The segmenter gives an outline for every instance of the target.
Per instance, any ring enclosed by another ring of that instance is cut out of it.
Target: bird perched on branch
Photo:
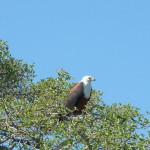
[[[76,84],[71,88],[67,97],[67,99],[65,105],[68,109],[73,110],[75,106],[76,108],[76,110],[72,113],[75,114],[81,114],[82,110],[85,109],[85,106],[89,100],[91,95],[92,89],[91,82],[96,80],[91,76],[84,76],[81,81]]]

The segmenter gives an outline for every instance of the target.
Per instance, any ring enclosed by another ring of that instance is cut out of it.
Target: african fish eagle
[[[80,114],[82,110],[85,109],[85,106],[89,100],[91,95],[92,90],[91,81],[96,81],[94,80],[96,79],[91,76],[84,76],[81,81],[76,84],[71,88],[67,97],[66,103],[65,105],[68,109],[73,110],[73,109],[75,106],[77,110],[76,111],[76,112],[80,112]]]

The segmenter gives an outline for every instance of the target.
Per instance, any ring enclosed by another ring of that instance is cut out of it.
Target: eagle
[[[65,105],[68,109],[73,110],[75,106],[76,108],[76,110],[72,113],[76,115],[82,114],[81,113],[84,108],[85,110],[85,106],[89,100],[91,95],[92,89],[91,82],[96,80],[91,76],[84,76],[81,81],[80,81],[71,88],[68,94]]]

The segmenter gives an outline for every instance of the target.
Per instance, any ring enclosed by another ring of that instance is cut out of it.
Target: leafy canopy
[[[72,150],[80,149],[84,150],[85,149],[93,150],[97,149],[102,150],[114,150],[118,149],[125,150],[131,150],[138,149],[142,150],[146,149],[150,149],[150,133],[149,129],[150,125],[150,121],[141,114],[138,108],[130,105],[118,104],[106,105],[102,99],[102,92],[94,90],[90,100],[86,107],[86,110],[79,116],[72,116],[68,117],[62,121],[59,122],[60,116],[65,116],[70,112],[63,106],[69,89],[74,85],[71,82],[73,78],[67,72],[62,69],[57,73],[57,77],[55,78],[50,77],[42,80],[36,83],[33,83],[34,75],[33,65],[29,65],[21,60],[18,60],[12,57],[9,51],[9,48],[6,42],[0,40],[0,145],[1,145],[0,149],[15,149],[13,148],[22,149],[36,149],[47,150],[51,149],[55,150],[64,149],[62,150],[74,149]],[[141,134],[140,129],[145,134]]]

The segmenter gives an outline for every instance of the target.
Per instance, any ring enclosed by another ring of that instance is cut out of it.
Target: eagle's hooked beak
[[[96,81],[95,78],[94,79],[92,76],[91,81]]]

